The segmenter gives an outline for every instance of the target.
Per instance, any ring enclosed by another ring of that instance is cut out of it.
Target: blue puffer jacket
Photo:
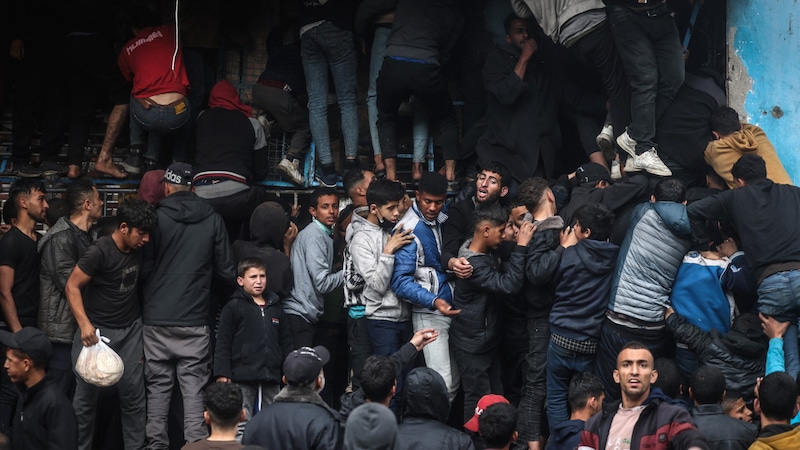
[[[609,310],[626,316],[634,320],[651,323],[663,322],[665,310],[669,304],[671,289],[680,265],[690,246],[691,229],[685,204],[671,202],[649,202],[637,206],[632,213],[631,225],[620,249],[610,295]]]

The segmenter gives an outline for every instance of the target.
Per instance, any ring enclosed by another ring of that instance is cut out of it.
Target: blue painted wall
[[[800,35],[795,32],[800,25],[800,5],[797,0],[728,0],[728,89],[730,106],[736,109],[749,122],[761,127],[773,143],[787,171],[796,185],[800,185]]]

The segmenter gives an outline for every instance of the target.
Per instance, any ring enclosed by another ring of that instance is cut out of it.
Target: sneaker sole
[[[305,181],[303,177],[299,178],[291,174],[289,170],[279,165],[276,169],[283,177],[287,179],[293,183],[297,185],[304,185]]]
[[[140,174],[142,170],[140,167],[123,162],[119,164],[123,167],[124,171],[130,174]]]
[[[616,151],[613,144],[613,136],[606,134],[599,134],[596,139],[596,143],[602,152],[603,156],[606,160],[614,160],[616,156]]]
[[[616,141],[617,145],[632,157],[636,157],[635,147],[629,147],[623,138],[625,135],[624,133],[617,137]]]
[[[322,186],[330,188],[335,188],[337,187],[337,183],[331,184],[325,182],[320,178],[316,176],[315,177],[315,181],[321,185]]]
[[[654,170],[643,169],[647,172],[653,175],[664,177],[669,177],[673,175],[671,171],[667,168],[664,172],[664,170],[652,169]]]
[[[24,178],[37,178],[44,175],[42,172],[32,173],[34,172],[24,172],[16,171],[14,172],[13,172],[16,176]]]

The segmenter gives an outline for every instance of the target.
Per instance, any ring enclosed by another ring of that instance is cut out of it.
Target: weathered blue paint
[[[728,88],[730,105],[746,117],[747,121],[761,127],[773,143],[787,171],[796,185],[800,185],[800,35],[793,29],[800,26],[795,20],[800,21],[800,5],[797,0],[728,0]]]

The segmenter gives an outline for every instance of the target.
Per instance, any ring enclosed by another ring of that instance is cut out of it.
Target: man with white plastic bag
[[[122,377],[116,385],[121,409],[124,450],[142,449],[145,443],[145,424],[146,420],[141,308],[137,287],[142,261],[141,247],[149,240],[149,233],[154,230],[157,220],[153,207],[140,199],[125,201],[117,210],[117,227],[114,232],[95,241],[80,258],[66,285],[66,295],[79,327],[75,334],[72,352],[73,361],[77,362],[78,355],[84,347],[91,347],[99,342],[97,327],[109,341],[108,345],[121,357],[124,367]],[[73,406],[78,420],[78,441],[80,450],[91,450],[95,422],[98,387],[88,383],[79,377],[73,402]],[[89,285],[86,297],[82,295],[81,290],[85,285]]]

